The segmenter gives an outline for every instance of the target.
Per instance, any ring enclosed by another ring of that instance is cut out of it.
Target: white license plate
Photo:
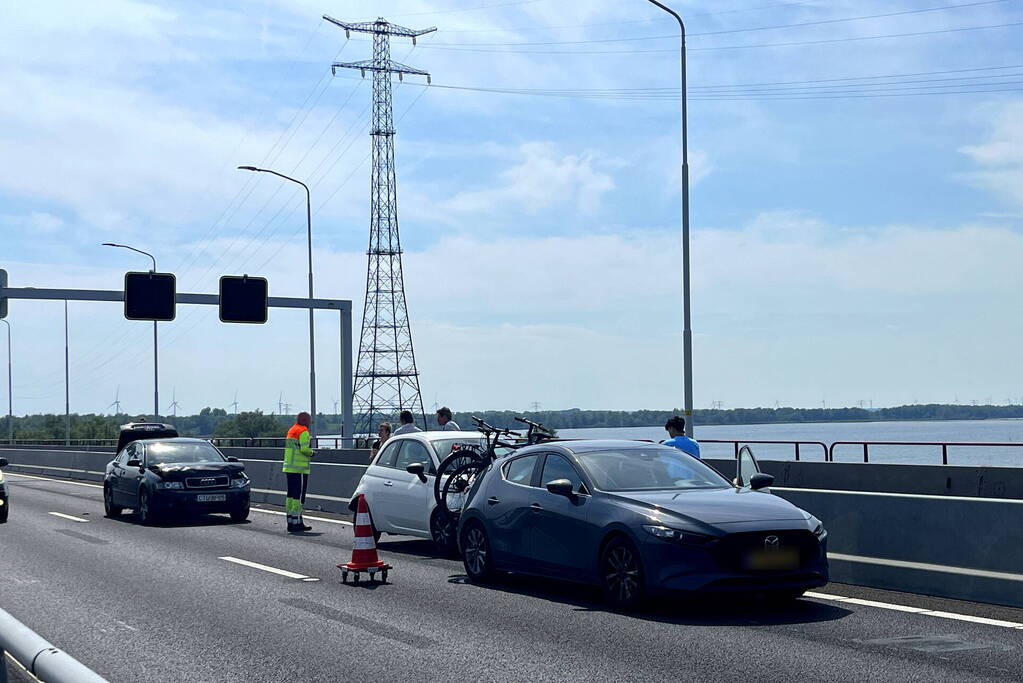
[[[196,502],[222,502],[226,501],[226,494],[201,494],[196,496]]]

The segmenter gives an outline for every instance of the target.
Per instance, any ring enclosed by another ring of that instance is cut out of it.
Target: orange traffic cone
[[[342,574],[342,582],[346,583],[349,572],[354,573],[353,582],[358,583],[361,572],[366,571],[372,581],[375,577],[378,570],[382,576],[382,581],[387,582],[388,570],[393,568],[379,559],[376,549],[371,518],[368,505],[363,494],[359,494],[354,531],[354,541],[351,562],[337,565]]]

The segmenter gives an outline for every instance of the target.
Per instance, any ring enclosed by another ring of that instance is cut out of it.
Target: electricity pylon
[[[431,80],[428,72],[390,60],[390,36],[410,37],[414,44],[417,37],[437,29],[414,30],[392,24],[380,18],[374,22],[348,23],[324,15],[324,19],[344,29],[347,37],[354,31],[373,35],[373,59],[364,61],[331,64],[332,74],[339,68],[356,69],[362,73],[371,72],[373,80],[373,98],[371,200],[371,216],[366,294],[353,398],[356,419],[355,434],[375,433],[375,423],[382,419],[389,419],[400,410],[408,410],[422,419],[421,426],[427,428],[414,353],[404,287],[398,221],[397,191],[395,170],[391,75],[419,75]]]

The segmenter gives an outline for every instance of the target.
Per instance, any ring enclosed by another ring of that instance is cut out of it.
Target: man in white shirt
[[[441,431],[460,431],[460,427],[452,418],[452,411],[447,407],[442,407],[436,411],[437,419]]]
[[[394,436],[409,433],[423,431],[415,425],[413,416],[411,412],[407,410],[400,411],[399,418],[400,425],[393,433]]]

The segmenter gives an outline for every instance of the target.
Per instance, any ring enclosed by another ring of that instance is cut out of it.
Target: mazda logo
[[[780,548],[781,543],[779,537],[775,535],[770,535],[765,537],[764,541],[764,545],[765,549],[771,550],[775,550]]]

